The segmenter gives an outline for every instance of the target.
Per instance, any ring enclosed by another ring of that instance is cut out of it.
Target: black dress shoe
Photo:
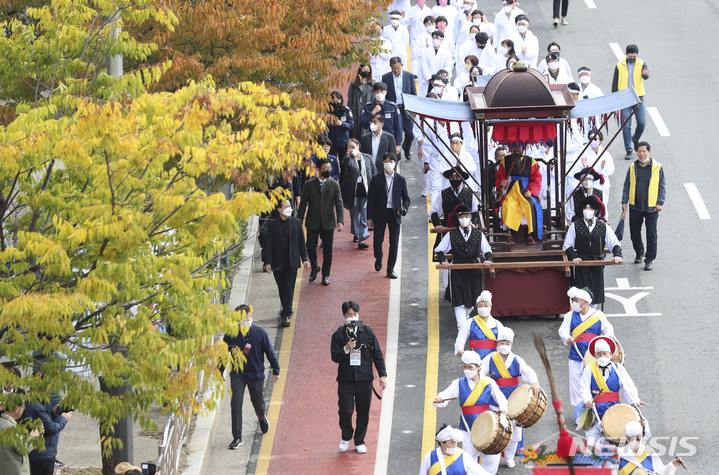
[[[361,249],[365,250],[369,248],[369,246],[368,244],[364,242],[360,242],[359,244],[358,242],[358,248]]]
[[[234,450],[243,445],[242,439],[240,438],[234,438],[232,442],[230,443],[229,448],[230,449]]]
[[[316,271],[313,269],[310,273],[309,278],[309,282],[314,282],[316,279],[317,275],[317,271]]]
[[[326,286],[330,284],[329,277],[327,276],[323,276],[322,281],[322,285]]]
[[[392,270],[388,270],[387,273],[387,277],[391,279],[397,279],[398,277],[396,273]]]
[[[376,271],[380,271],[382,267],[382,261],[381,259],[377,259],[376,258],[374,267]]]
[[[259,421],[259,425],[262,433],[265,434],[269,431],[270,424],[265,415],[262,420]]]
[[[353,242],[356,243],[359,241],[358,235],[357,237],[356,234],[353,238]]]
[[[634,260],[635,265],[636,264],[640,264],[642,261],[644,256],[643,252],[642,254],[637,255]]]
[[[280,325],[283,327],[289,327],[290,325],[290,317],[288,316],[282,316],[281,319]]]

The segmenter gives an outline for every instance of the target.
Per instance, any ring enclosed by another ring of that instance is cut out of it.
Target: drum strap
[[[483,319],[478,315],[473,318],[475,322],[479,328],[489,340],[497,341],[495,335]]]
[[[595,313],[577,326],[572,332],[572,335],[575,339],[585,331],[598,322],[600,319],[597,313]]]
[[[497,352],[493,352],[491,356],[493,361],[499,372],[501,377],[507,379],[512,377],[507,368],[501,355]]]
[[[602,393],[607,393],[611,392],[603,376],[599,367],[598,363],[595,361],[589,366],[595,381],[596,381],[597,385]]]
[[[491,379],[486,377],[481,379],[470,393],[466,399],[462,404],[463,407],[474,406],[477,401],[488,384],[490,385]]]
[[[647,457],[651,455],[651,452],[647,451],[646,447],[642,452],[631,459],[625,457],[621,457],[628,463],[618,471],[618,475],[628,475],[632,473],[634,469],[640,466]]]
[[[438,462],[433,465],[430,469],[428,473],[430,475],[437,475],[441,473],[442,475],[446,475],[446,467],[450,466],[459,459],[463,452],[461,449],[457,448],[454,454],[445,457],[441,452],[441,448],[437,448],[436,451]]]

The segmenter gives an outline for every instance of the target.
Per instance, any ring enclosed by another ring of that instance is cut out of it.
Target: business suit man
[[[307,217],[305,224],[307,231],[307,251],[312,268],[309,277],[310,283],[315,280],[318,272],[322,269],[322,285],[329,285],[329,279],[332,260],[332,252],[334,229],[337,228],[338,232],[342,231],[344,222],[343,205],[339,183],[330,178],[331,170],[331,163],[325,159],[319,159],[318,164],[321,175],[307,181],[303,188],[297,217],[303,222],[307,210]],[[321,268],[317,263],[317,243],[320,236],[323,244],[323,264]]]
[[[413,130],[414,123],[405,110],[404,100],[402,95],[417,95],[415,82],[413,74],[402,70],[403,66],[402,61],[400,57],[392,57],[390,61],[391,72],[387,73],[382,76],[382,80],[387,86],[387,100],[396,103],[400,111],[404,136],[402,146],[405,158],[409,161],[411,147],[414,139]]]
[[[375,164],[375,167],[378,172],[382,170],[383,166],[383,158],[386,153],[395,153],[396,147],[395,139],[393,135],[384,131],[385,117],[381,114],[377,114],[372,117],[369,125],[371,132],[362,136],[360,140],[360,151],[371,156]]]
[[[410,200],[407,189],[405,178],[394,171],[397,159],[393,153],[386,153],[383,160],[383,172],[376,174],[370,182],[368,194],[367,213],[369,226],[375,224],[374,231],[374,242],[375,270],[380,271],[382,267],[382,260],[383,254],[382,247],[386,226],[389,227],[389,253],[387,263],[387,276],[392,279],[398,278],[393,269],[397,258],[400,226],[402,217],[410,207]]]
[[[350,211],[352,232],[359,249],[368,249],[369,245],[364,241],[370,237],[367,224],[367,193],[370,181],[376,172],[375,164],[370,155],[362,154],[359,150],[359,142],[355,139],[350,139],[347,144],[347,154],[343,160],[341,170],[340,185],[344,207]]]
[[[304,234],[301,228],[301,221],[291,216],[293,211],[289,201],[283,201],[278,208],[279,217],[271,220],[267,227],[266,245],[262,249],[262,257],[265,271],[273,274],[278,288],[281,305],[280,316],[280,324],[284,327],[289,326],[292,313],[293,300],[297,271],[303,265],[309,269],[309,263]]]

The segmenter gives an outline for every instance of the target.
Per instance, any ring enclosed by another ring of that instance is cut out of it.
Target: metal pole
[[[123,56],[120,54],[110,56],[106,56],[106,67],[108,74],[117,78],[121,77],[123,74]],[[120,16],[121,14],[119,9],[113,15],[110,28],[112,41],[115,42],[118,40],[121,29],[119,25]]]

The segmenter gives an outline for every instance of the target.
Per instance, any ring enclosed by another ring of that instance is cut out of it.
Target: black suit
[[[367,213],[368,220],[374,220],[374,253],[375,259],[382,259],[383,255],[382,247],[385,231],[385,226],[389,227],[389,251],[387,263],[387,272],[393,271],[397,256],[401,220],[400,209],[409,210],[410,200],[407,189],[405,178],[394,171],[394,179],[391,186],[392,208],[387,208],[388,193],[386,175],[383,171],[374,176],[370,183],[368,194]]]
[[[396,153],[396,144],[394,136],[392,134],[382,131],[381,133],[379,146],[378,148],[377,155],[374,159],[375,166],[378,172],[383,169],[383,157],[385,153]],[[372,156],[372,131],[370,133],[363,135],[360,140],[360,151],[371,156]]]
[[[414,76],[411,72],[402,71],[402,91],[396,91],[394,81],[394,73],[390,72],[383,75],[382,80],[387,86],[387,94],[386,99],[392,102],[397,103],[401,113],[402,125],[404,134],[402,146],[405,154],[405,158],[409,158],[410,152],[414,137],[413,132],[413,127],[414,123],[405,110],[404,103],[400,104],[396,101],[400,93],[407,95],[412,95],[416,96],[417,94]]]
[[[300,205],[298,209],[298,218],[303,221],[307,210],[307,216],[305,223],[307,230],[307,247],[309,259],[313,269],[317,269],[317,248],[318,238],[322,238],[323,248],[323,254],[322,277],[329,277],[331,268],[334,231],[338,223],[343,224],[344,216],[343,205],[339,183],[331,178],[324,179],[324,184],[316,177],[307,181],[303,187]]]
[[[281,316],[289,318],[292,313],[292,302],[297,274],[297,269],[301,267],[303,261],[307,261],[307,251],[301,221],[293,217],[288,217],[285,221],[280,216],[269,223],[267,229],[267,243],[262,249],[262,258],[264,265],[271,265],[278,289],[282,307]]]

